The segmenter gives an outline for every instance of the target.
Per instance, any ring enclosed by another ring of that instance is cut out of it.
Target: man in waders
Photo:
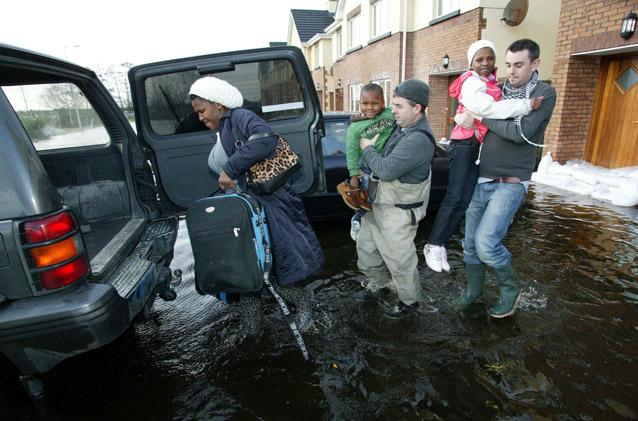
[[[376,290],[390,286],[386,268],[390,272],[391,278],[398,295],[398,302],[388,310],[388,315],[395,317],[410,313],[418,308],[420,297],[418,262],[414,241],[419,221],[425,217],[430,190],[431,166],[435,148],[433,135],[425,114],[429,97],[429,88],[424,82],[417,80],[407,80],[396,87],[392,101],[392,109],[397,125],[381,153],[377,153],[374,144],[375,139],[361,139],[362,157],[372,172],[369,189],[372,210],[366,213],[362,219],[360,232],[357,239],[358,266],[367,279],[369,290]]]

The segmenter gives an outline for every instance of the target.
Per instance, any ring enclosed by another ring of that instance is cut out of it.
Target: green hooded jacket
[[[361,136],[370,139],[379,133],[379,137],[375,143],[375,147],[378,153],[381,153],[387,141],[396,127],[396,123],[391,108],[386,108],[373,119],[368,119],[352,122],[348,127],[346,139],[346,155],[348,171],[350,176],[358,176],[360,173],[360,158],[362,154],[359,143]]]

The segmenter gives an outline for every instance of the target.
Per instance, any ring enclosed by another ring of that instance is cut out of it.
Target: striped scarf
[[[505,81],[502,91],[503,93],[502,99],[530,99],[532,91],[535,89],[538,83],[539,79],[538,71],[535,70],[532,74],[530,80],[523,85],[516,88],[511,86],[508,80]],[[521,122],[524,115],[515,116],[515,122],[518,132],[521,136],[528,144],[539,147],[544,147],[544,145],[533,143],[527,139],[523,132]]]

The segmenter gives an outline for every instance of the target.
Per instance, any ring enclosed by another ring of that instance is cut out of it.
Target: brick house
[[[573,158],[584,158],[598,165],[609,166],[637,165],[638,161],[637,120],[638,88],[619,93],[616,79],[633,81],[638,64],[635,60],[637,36],[624,41],[618,34],[622,17],[631,10],[638,10],[638,1],[610,0],[606,1],[544,0],[335,0],[327,2],[334,13],[334,21],[313,40],[324,45],[320,51],[327,52],[329,38],[331,54],[325,54],[319,67],[310,66],[324,100],[324,110],[358,110],[359,89],[366,83],[375,82],[384,87],[387,102],[395,86],[404,79],[415,78],[426,81],[430,87],[429,121],[437,137],[447,137],[453,125],[452,119],[457,105],[448,95],[448,84],[468,67],[466,52],[469,45],[479,39],[490,39],[497,47],[497,65],[504,67],[504,51],[512,41],[522,38],[533,38],[541,47],[540,77],[554,85],[558,93],[557,105],[545,141],[554,158],[562,161]],[[505,79],[505,71],[498,70],[499,79]],[[610,120],[610,109],[617,117]]]
[[[334,9],[337,0],[327,0],[325,10],[292,9],[290,12],[288,34],[288,44],[301,48],[308,63],[318,95],[323,110],[335,109],[334,87],[332,87],[331,82],[332,52],[332,39],[323,30],[334,22]],[[329,83],[332,89],[328,90]]]
[[[638,34],[625,40],[619,34],[623,17],[630,11],[638,12],[638,1],[608,0],[604,2],[589,0],[562,0],[554,61],[554,75],[552,81],[558,95],[556,108],[547,132],[545,142],[555,158],[561,161],[577,158],[582,158],[594,164],[610,168],[638,165]]]

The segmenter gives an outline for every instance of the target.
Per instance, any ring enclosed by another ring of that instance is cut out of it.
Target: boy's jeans
[[[476,185],[472,199],[466,212],[465,237],[463,241],[464,257],[464,262],[470,264],[478,264],[483,263],[494,268],[501,268],[508,264],[511,258],[511,253],[503,246],[502,241],[505,237],[508,229],[517,211],[524,202],[527,191],[522,183],[482,183]]]

